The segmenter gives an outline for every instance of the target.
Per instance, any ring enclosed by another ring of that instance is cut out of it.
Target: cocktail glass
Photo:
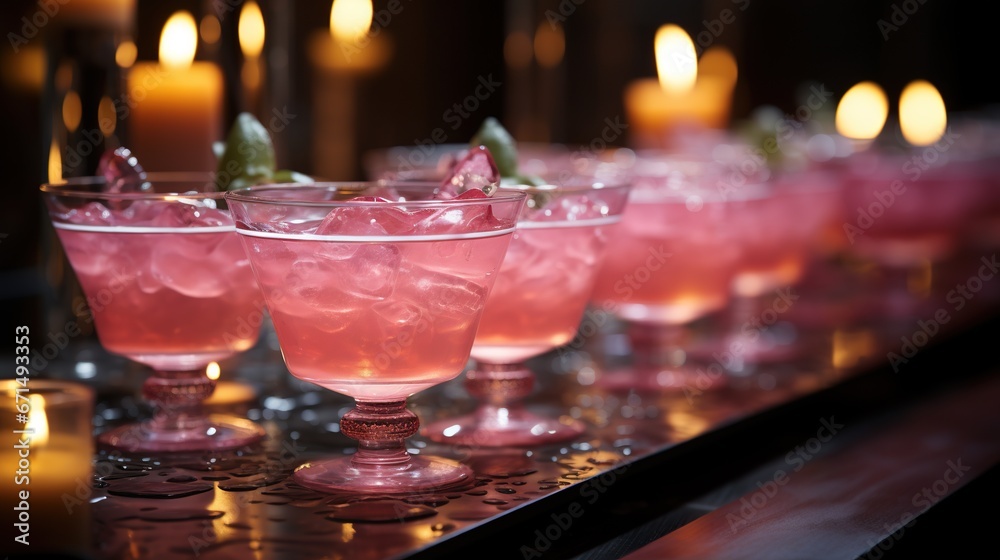
[[[211,174],[150,174],[148,192],[106,193],[104,177],[75,178],[41,187],[53,225],[89,303],[88,321],[92,321],[103,348],[150,367],[153,371],[143,384],[142,395],[155,407],[152,419],[104,432],[97,437],[101,446],[131,452],[182,452],[236,448],[255,443],[265,435],[261,427],[244,418],[204,413],[202,403],[215,389],[216,381],[205,374],[207,365],[253,347],[260,331],[248,325],[264,306],[222,192],[216,192]]]
[[[735,205],[731,223],[740,232],[735,241],[741,245],[741,261],[732,283],[733,297],[726,318],[729,324],[724,335],[708,343],[704,349],[711,352],[693,352],[700,358],[713,358],[732,372],[737,374],[747,372],[752,364],[786,360],[803,347],[795,343],[795,334],[779,327],[778,322],[791,316],[787,314],[799,301],[799,294],[794,293],[794,286],[801,280],[813,254],[820,247],[820,236],[827,232],[831,221],[839,216],[840,186],[830,174],[812,170],[776,172],[768,181],[771,186],[766,196],[752,197]]]
[[[522,400],[533,392],[535,376],[525,362],[572,340],[584,314],[610,231],[621,218],[628,196],[628,184],[621,174],[603,179],[580,176],[570,177],[560,184],[535,187],[506,187],[501,190],[520,190],[528,193],[528,200],[484,313],[471,353],[476,366],[466,373],[466,389],[481,402],[474,412],[459,418],[445,419],[428,426],[426,433],[435,441],[477,446],[515,446],[548,443],[573,439],[584,431],[584,424],[567,417],[551,418],[528,411]]]
[[[342,418],[340,431],[359,442],[353,456],[306,462],[294,472],[296,482],[321,491],[401,494],[439,489],[470,481],[471,469],[449,459],[407,454],[403,441],[418,432],[419,419],[405,407],[408,396],[458,376],[466,366],[484,307],[516,225],[526,195],[522,193],[499,192],[492,197],[434,200],[437,184],[380,182],[266,186],[235,190],[228,195],[246,251],[266,301],[288,369],[294,376],[356,399],[356,407]]]
[[[732,224],[732,206],[763,195],[758,186],[729,187],[725,170],[709,162],[680,160],[646,155],[638,158],[632,172],[632,188],[622,221],[610,235],[609,248],[596,279],[592,305],[625,321],[631,348],[631,365],[602,372],[597,385],[612,390],[701,390],[717,388],[726,382],[724,374],[708,375],[691,366],[685,351],[688,333],[686,326],[698,319],[724,308],[729,301],[731,284],[740,263],[740,248],[735,239],[738,233]]]
[[[878,274],[870,305],[890,320],[902,320],[900,328],[909,328],[910,319],[936,311],[929,296],[938,277],[934,268],[957,253],[963,240],[963,229],[974,221],[983,197],[985,176],[974,168],[952,161],[954,155],[932,146],[912,153],[860,153],[851,158],[844,194],[844,232],[848,239],[850,255],[873,264]]]

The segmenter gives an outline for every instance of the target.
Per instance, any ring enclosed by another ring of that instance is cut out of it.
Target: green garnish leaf
[[[273,176],[276,165],[274,148],[268,131],[252,114],[244,112],[239,114],[227,137],[224,153],[218,161],[217,174],[220,189],[227,190],[234,188],[234,183],[246,186],[246,181],[264,179]]]
[[[314,182],[310,176],[289,170],[276,170],[276,159],[273,144],[268,130],[250,113],[244,112],[239,114],[227,137],[226,142],[217,142],[213,144],[213,150],[218,158],[217,173],[218,183],[220,190],[231,190],[264,183],[301,183]]]
[[[511,135],[500,123],[495,117],[487,117],[469,144],[473,147],[481,145],[485,146],[490,152],[502,177],[512,177],[518,175],[518,163],[516,143]]]
[[[507,185],[518,185],[541,186],[549,183],[540,177],[532,175],[515,174],[515,175],[507,177],[503,177],[500,184]]]
[[[312,183],[313,181],[312,177],[301,173],[290,170],[278,170],[273,175],[272,180],[277,183]]]

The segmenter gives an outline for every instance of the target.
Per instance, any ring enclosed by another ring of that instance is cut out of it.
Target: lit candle
[[[936,143],[945,134],[947,127],[947,114],[944,101],[937,89],[927,81],[917,80],[908,84],[904,89],[899,99],[900,126],[903,137],[911,145],[917,147],[925,147]]]
[[[984,195],[982,170],[975,162],[964,160],[961,147],[953,146],[954,139],[946,135],[948,119],[944,102],[936,88],[927,81],[918,80],[905,87],[899,99],[899,123],[900,139],[882,141],[848,159],[846,167],[845,216],[843,232],[852,249],[881,263],[912,269],[919,263],[936,262],[952,253],[960,240],[960,232],[976,217]],[[855,138],[862,137],[860,132],[838,111],[838,133]],[[871,126],[863,136],[877,136],[882,127]],[[880,117],[884,100],[873,95],[870,104],[878,101]],[[845,113],[849,104],[842,99]]]
[[[193,62],[197,45],[197,30],[193,16],[186,12],[177,12],[167,22],[161,36],[158,63],[136,63],[129,72],[127,93],[131,108],[125,119],[129,127],[129,147],[147,171],[213,171],[216,167],[216,159],[212,150],[213,143],[221,139],[223,78],[220,69],[212,62]]]
[[[257,3],[252,0],[243,5],[239,16],[238,33],[240,46],[244,57],[241,79],[246,93],[246,102],[251,112],[256,113],[259,102],[260,89],[263,78],[264,69],[261,59],[266,33],[265,25],[262,13]]]
[[[857,84],[846,92],[838,104],[835,116],[835,124],[837,132],[842,136],[853,141],[855,150],[866,149],[881,132],[886,122],[888,115],[888,100],[882,88],[873,82],[865,81]]]
[[[211,362],[206,369],[206,376],[216,382],[216,388],[204,402],[205,408],[215,408],[227,412],[231,412],[236,408],[246,408],[255,402],[257,397],[256,392],[252,386],[236,380],[220,380],[221,374],[221,366],[216,362]]]
[[[40,553],[68,553],[78,556],[89,556],[91,547],[90,504],[93,451],[91,432],[94,394],[91,388],[74,383],[28,378],[24,385],[15,380],[0,381],[0,432],[5,441],[0,450],[0,505],[5,517],[3,521],[5,550],[30,555]],[[28,422],[21,422],[18,413],[28,415]]]
[[[658,79],[642,79],[629,84],[625,91],[624,102],[630,126],[631,144],[641,148],[673,148],[686,130],[722,129],[728,125],[732,96],[738,70],[732,54],[723,47],[714,47],[706,51],[699,62],[690,35],[676,25],[669,24],[661,27],[656,34],[655,45]]]
[[[355,144],[356,81],[359,77],[369,74],[383,67],[391,56],[391,44],[381,29],[372,31],[373,9],[371,0],[334,0],[332,4],[329,30],[318,33],[311,38],[309,52],[315,70],[314,89],[313,159],[315,173],[319,176],[336,180],[351,179],[356,163]]]

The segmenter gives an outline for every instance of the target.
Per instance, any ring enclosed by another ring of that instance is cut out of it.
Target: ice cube
[[[105,178],[106,183],[103,191],[111,193],[122,193],[150,191],[153,187],[146,179],[146,174],[136,157],[126,147],[120,147],[107,151],[101,156],[98,164],[97,173]]]
[[[459,160],[455,164],[442,182],[438,194],[438,198],[447,199],[452,199],[471,189],[478,189],[482,191],[488,196],[494,193],[500,182],[501,176],[491,154],[485,146],[478,146],[471,149]]]
[[[350,258],[339,261],[327,261],[323,263],[334,270],[327,280],[352,297],[368,299],[384,299],[392,295],[399,275],[402,258],[399,248],[391,244],[368,244],[360,245]]]
[[[329,273],[323,269],[316,260],[306,259],[298,259],[290,265],[286,283],[288,288],[298,301],[315,301],[320,295],[324,287],[330,282]]]
[[[407,263],[401,271],[401,275],[409,280],[400,286],[398,295],[419,307],[426,309],[423,319],[427,320],[435,332],[445,332],[467,328],[472,320],[478,317],[484,307],[487,293],[485,287],[477,283],[461,277]]]
[[[591,194],[573,195],[560,197],[547,203],[540,212],[534,213],[533,219],[540,221],[573,221],[595,219],[606,217],[610,211],[608,204]]]
[[[78,208],[73,209],[60,216],[65,221],[73,224],[95,226],[107,226],[114,225],[115,221],[115,215],[105,206],[98,202],[90,202]]]
[[[422,307],[412,302],[393,299],[374,304],[371,309],[377,318],[378,323],[383,335],[395,335],[402,329],[417,329],[425,312]]]
[[[116,210],[115,215],[121,225],[148,225],[172,203],[161,200],[135,200],[122,209]]]
[[[214,208],[214,204],[210,205],[205,202],[191,199],[182,199],[162,205],[158,214],[151,220],[151,224],[158,227],[177,227],[184,228],[232,225],[232,219],[227,212]]]
[[[166,287],[184,295],[195,298],[209,298],[218,297],[226,293],[229,287],[225,274],[219,271],[219,266],[232,266],[232,263],[217,263],[206,254],[196,255],[190,248],[199,246],[194,242],[178,243],[179,238],[188,234],[180,234],[174,238],[166,239],[154,246],[151,257],[151,270],[154,277]],[[208,236],[221,237],[227,233],[200,234],[196,237]],[[219,242],[213,240],[213,246]]]
[[[136,274],[136,283],[142,292],[148,294],[153,294],[158,292],[164,288],[164,285],[154,273],[152,267],[152,258],[141,264]]]
[[[376,236],[393,235],[404,235],[414,233],[421,222],[436,213],[434,209],[418,208],[409,209],[393,204],[377,204],[391,202],[381,197],[359,197],[351,200],[366,203],[363,204],[343,206],[333,209],[316,230],[316,234],[325,235]]]
[[[415,230],[422,234],[440,234],[495,230],[502,226],[502,222],[494,217],[492,210],[492,205],[467,205],[457,204],[451,207],[436,210],[417,224]],[[488,197],[482,190],[472,189],[457,195],[454,200],[483,199]]]
[[[400,201],[404,199],[395,188],[387,184],[381,184],[371,187],[365,191],[372,197],[388,201]]]

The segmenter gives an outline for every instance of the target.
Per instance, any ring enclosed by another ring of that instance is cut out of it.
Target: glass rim
[[[358,194],[365,188],[396,185],[402,185],[424,189],[431,191],[440,187],[438,182],[378,180],[380,181],[320,181],[312,183],[268,183],[243,187],[225,192],[226,201],[255,204],[267,204],[291,206],[336,208],[341,207],[437,207],[443,205],[475,206],[501,202],[523,202],[527,196],[524,192],[498,190],[493,196],[482,198],[456,199],[436,199],[397,201],[316,200],[259,196],[260,191],[292,192],[297,191],[320,191],[335,192],[346,187],[353,187]]]
[[[632,185],[631,179],[625,176],[606,179],[597,179],[582,175],[577,177],[580,181],[576,183],[571,182],[566,184],[552,183],[547,183],[540,185],[534,185],[519,183],[501,184],[499,191],[534,193],[576,193],[598,191],[629,190]]]
[[[103,176],[81,176],[66,178],[59,182],[51,182],[43,183],[39,188],[41,192],[52,195],[105,200],[159,200],[175,198],[205,198],[222,199],[227,191],[199,191],[192,193],[190,189],[186,191],[179,190],[167,192],[135,192],[115,193],[96,191],[79,190],[79,187],[98,185],[107,182]],[[146,180],[153,183],[199,183],[216,185],[216,172],[154,172],[146,174]]]

